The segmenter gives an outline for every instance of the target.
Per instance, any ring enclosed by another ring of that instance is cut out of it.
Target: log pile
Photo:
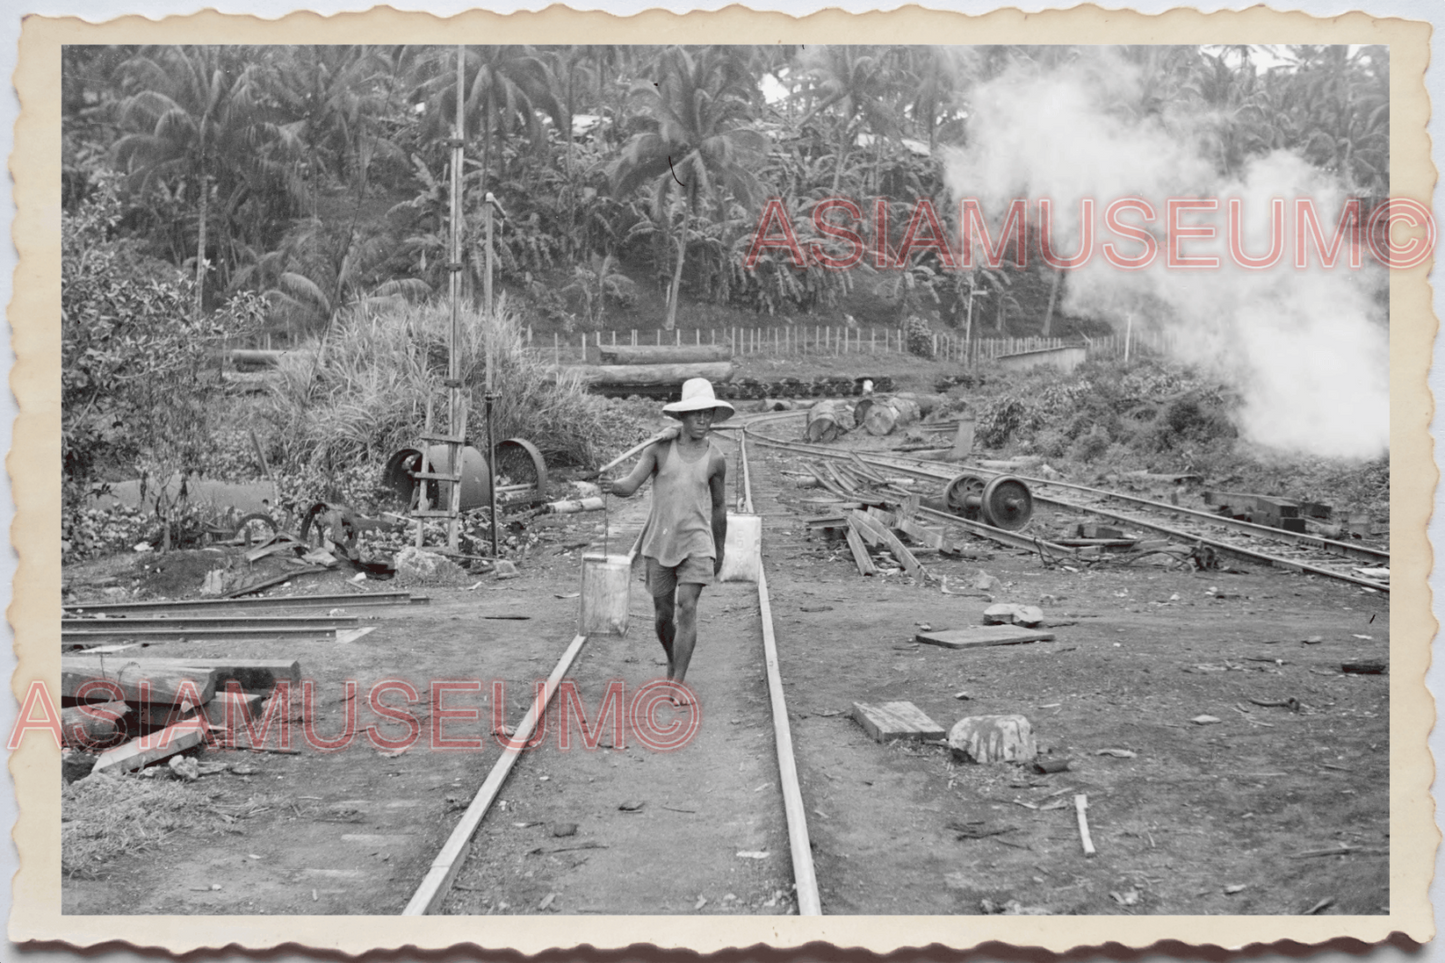
[[[257,717],[278,723],[273,729],[284,729],[291,719],[292,700],[299,697],[300,667],[299,661],[256,659],[133,658],[67,653],[61,659],[62,743],[73,753],[65,771],[69,779],[95,772],[123,773],[133,771],[204,744],[261,751],[295,751],[288,748],[251,744],[252,726],[266,733],[266,722],[256,725]]]

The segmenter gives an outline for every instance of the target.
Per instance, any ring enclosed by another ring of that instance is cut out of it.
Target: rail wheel
[[[998,528],[1010,531],[1021,530],[1032,517],[1033,505],[1031,493],[1026,485],[1019,479],[1009,476],[999,476],[990,481],[983,490],[980,508],[984,521]]]
[[[244,546],[249,547],[260,544],[276,534],[278,530],[276,523],[269,515],[262,513],[251,513],[242,517],[232,537],[241,541]]]

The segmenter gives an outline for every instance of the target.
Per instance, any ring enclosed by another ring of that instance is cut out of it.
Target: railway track
[[[1123,493],[1049,479],[1012,475],[1030,485],[1034,501],[1068,513],[1094,515],[1189,543],[1206,545],[1225,554],[1284,569],[1338,580],[1385,593],[1389,593],[1389,580],[1360,573],[1360,569],[1388,569],[1389,550],[1276,529]],[[844,463],[856,459],[864,464],[920,480],[942,482],[939,489],[965,472],[988,478],[1002,477],[1005,473],[981,468],[954,466],[882,453],[845,452],[760,431],[797,418],[801,412],[784,412],[753,420],[749,425],[750,434],[762,443],[818,458]],[[973,532],[1016,547],[1042,546],[1057,553],[1060,547],[1038,538],[973,524],[964,526]],[[931,511],[930,519],[956,521],[948,516]]]
[[[1099,515],[1133,528],[1158,532],[1192,545],[1206,544],[1221,552],[1388,592],[1388,582],[1363,577],[1352,571],[1362,563],[1378,567],[1388,566],[1388,551],[1255,526],[1133,496],[1044,479],[1025,477],[1035,502],[1067,513]],[[777,796],[757,805],[778,806],[783,812],[798,915],[821,915],[823,909],[795,747],[773,619],[767,572],[761,568],[756,589],[756,617],[760,630],[761,664],[776,760]],[[737,510],[755,513],[748,449],[749,440],[795,455],[851,465],[850,477],[883,480],[911,479],[933,485],[941,493],[960,468],[878,452],[844,452],[783,437],[775,429],[799,413],[787,412],[750,418],[736,436],[738,470]],[[517,765],[526,765],[527,749],[506,749],[476,793],[402,914],[421,915],[442,911],[448,895],[468,858],[485,865],[486,853],[472,841]],[[1028,533],[1001,528],[921,506],[921,516],[1005,545],[1066,557],[1077,551]],[[531,736],[564,678],[571,672],[589,643],[586,635],[573,637],[513,735],[519,746]],[[773,555],[803,546],[797,535],[781,532],[767,536]],[[997,477],[1000,473],[978,470],[981,475]],[[908,494],[894,485],[893,494]]]
[[[509,779],[528,751],[525,746],[539,727],[564,678],[572,672],[590,640],[581,633],[572,639],[523,718],[512,730],[512,745],[503,750],[405,907],[401,915],[426,915],[443,911],[448,897],[469,859],[486,861],[486,853],[477,852],[473,841]],[[785,820],[792,880],[791,892],[799,915],[821,915],[822,911],[803,797],[797,770],[766,575],[760,568],[756,589],[756,613],[761,635],[761,670],[766,681],[767,701],[775,751],[778,793]],[[744,513],[753,513],[753,498],[745,437],[739,436],[736,442],[739,466],[737,508]]]

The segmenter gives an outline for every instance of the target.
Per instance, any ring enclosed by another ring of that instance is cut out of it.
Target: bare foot
[[[679,685],[676,690],[669,694],[669,701],[676,707],[690,706],[696,703],[691,691],[685,686]]]

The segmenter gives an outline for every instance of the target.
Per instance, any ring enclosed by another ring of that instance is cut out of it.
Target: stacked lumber
[[[67,747],[82,751],[102,750],[91,772],[127,773],[200,745],[212,738],[224,745],[266,751],[279,751],[237,742],[234,728],[250,724],[262,711],[263,704],[272,696],[288,701],[300,682],[300,662],[281,659],[119,658],[84,654],[61,656],[62,740]]]

